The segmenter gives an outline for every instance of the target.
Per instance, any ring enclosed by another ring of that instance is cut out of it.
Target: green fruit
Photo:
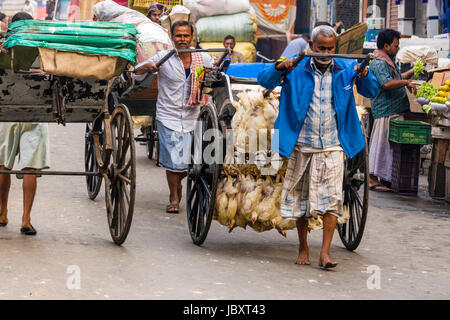
[[[437,91],[433,84],[429,83],[423,83],[417,90],[416,98],[417,97],[422,97],[427,99],[430,100],[436,95]]]
[[[417,78],[419,78],[420,74],[424,71],[425,67],[423,62],[419,60],[419,61],[416,62],[414,66],[414,76]]]

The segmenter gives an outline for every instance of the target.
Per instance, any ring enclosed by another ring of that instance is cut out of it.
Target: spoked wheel
[[[105,181],[105,189],[107,213],[108,222],[111,235],[114,242],[119,245],[124,242],[128,234],[131,224],[134,208],[135,200],[136,178],[135,143],[131,117],[126,106],[122,105],[118,105],[111,116],[110,123],[110,127],[112,147],[111,162],[108,168]]]
[[[344,206],[349,212],[349,219],[346,224],[338,225],[338,231],[341,239],[344,245],[348,250],[353,251],[358,247],[363,235],[368,211],[369,189],[369,166],[368,147],[366,143],[366,146],[358,155],[351,159],[347,159],[345,164],[344,181],[343,185],[344,195]]]
[[[220,150],[219,141],[214,139],[223,139],[216,136],[219,132],[218,127],[218,120],[216,111],[214,105],[208,104],[202,107],[196,126],[195,134],[192,142],[191,153],[191,162],[188,170],[187,181],[186,202],[188,226],[192,240],[197,245],[201,245],[205,240],[209,231],[214,210],[218,179],[219,175],[219,164],[214,160],[216,155],[215,152]],[[208,129],[215,129],[216,134],[210,139],[207,139],[205,134]],[[207,154],[203,154],[208,145],[216,147],[212,150],[209,146]],[[209,159],[211,155],[213,159]]]
[[[147,140],[146,148],[147,150],[147,156],[149,159],[153,159],[155,155],[155,159],[157,159],[158,151],[158,146],[159,142],[157,136],[156,128],[152,125],[153,126],[147,127],[145,128]]]
[[[146,143],[147,155],[148,158],[151,159],[153,158],[154,148],[153,131],[153,126],[149,126],[151,127],[147,127],[143,130],[145,130],[147,139]]]
[[[86,123],[85,142],[85,168],[86,172],[99,172],[99,167],[97,159],[97,153],[101,155],[103,154],[103,122],[104,121],[100,120],[95,123]],[[86,176],[87,189],[88,193],[90,199],[94,200],[97,196],[100,190],[103,178],[100,174],[97,176]],[[96,134],[98,137],[98,141],[96,144],[95,140]],[[95,150],[98,148],[100,150]]]

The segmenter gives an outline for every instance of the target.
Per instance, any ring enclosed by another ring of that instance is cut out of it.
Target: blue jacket
[[[315,84],[313,71],[310,62],[310,57],[304,59],[287,76],[282,87],[279,109],[279,114],[275,122],[275,132],[271,145],[272,149],[288,159],[295,146],[313,95]],[[333,99],[337,117],[338,137],[340,144],[348,158],[353,158],[365,147],[365,141],[357,113],[354,99],[352,78],[355,74],[354,67],[358,63],[354,60],[342,59],[334,59],[334,67],[332,76],[333,86]],[[258,83],[268,89],[272,89],[279,85],[283,72],[277,71],[273,63],[258,74]],[[357,92],[368,98],[375,97],[379,90],[377,80],[370,71],[367,77],[362,78],[356,77]]]

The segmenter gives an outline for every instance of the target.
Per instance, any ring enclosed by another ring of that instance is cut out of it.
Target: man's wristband
[[[275,63],[275,69],[276,69],[278,65],[285,61],[287,58],[285,57],[280,57]]]

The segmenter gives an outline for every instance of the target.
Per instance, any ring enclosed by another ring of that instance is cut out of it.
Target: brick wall
[[[344,23],[345,29],[348,29],[359,22],[360,8],[360,0],[338,0],[336,2],[336,6],[335,21],[341,21]]]

